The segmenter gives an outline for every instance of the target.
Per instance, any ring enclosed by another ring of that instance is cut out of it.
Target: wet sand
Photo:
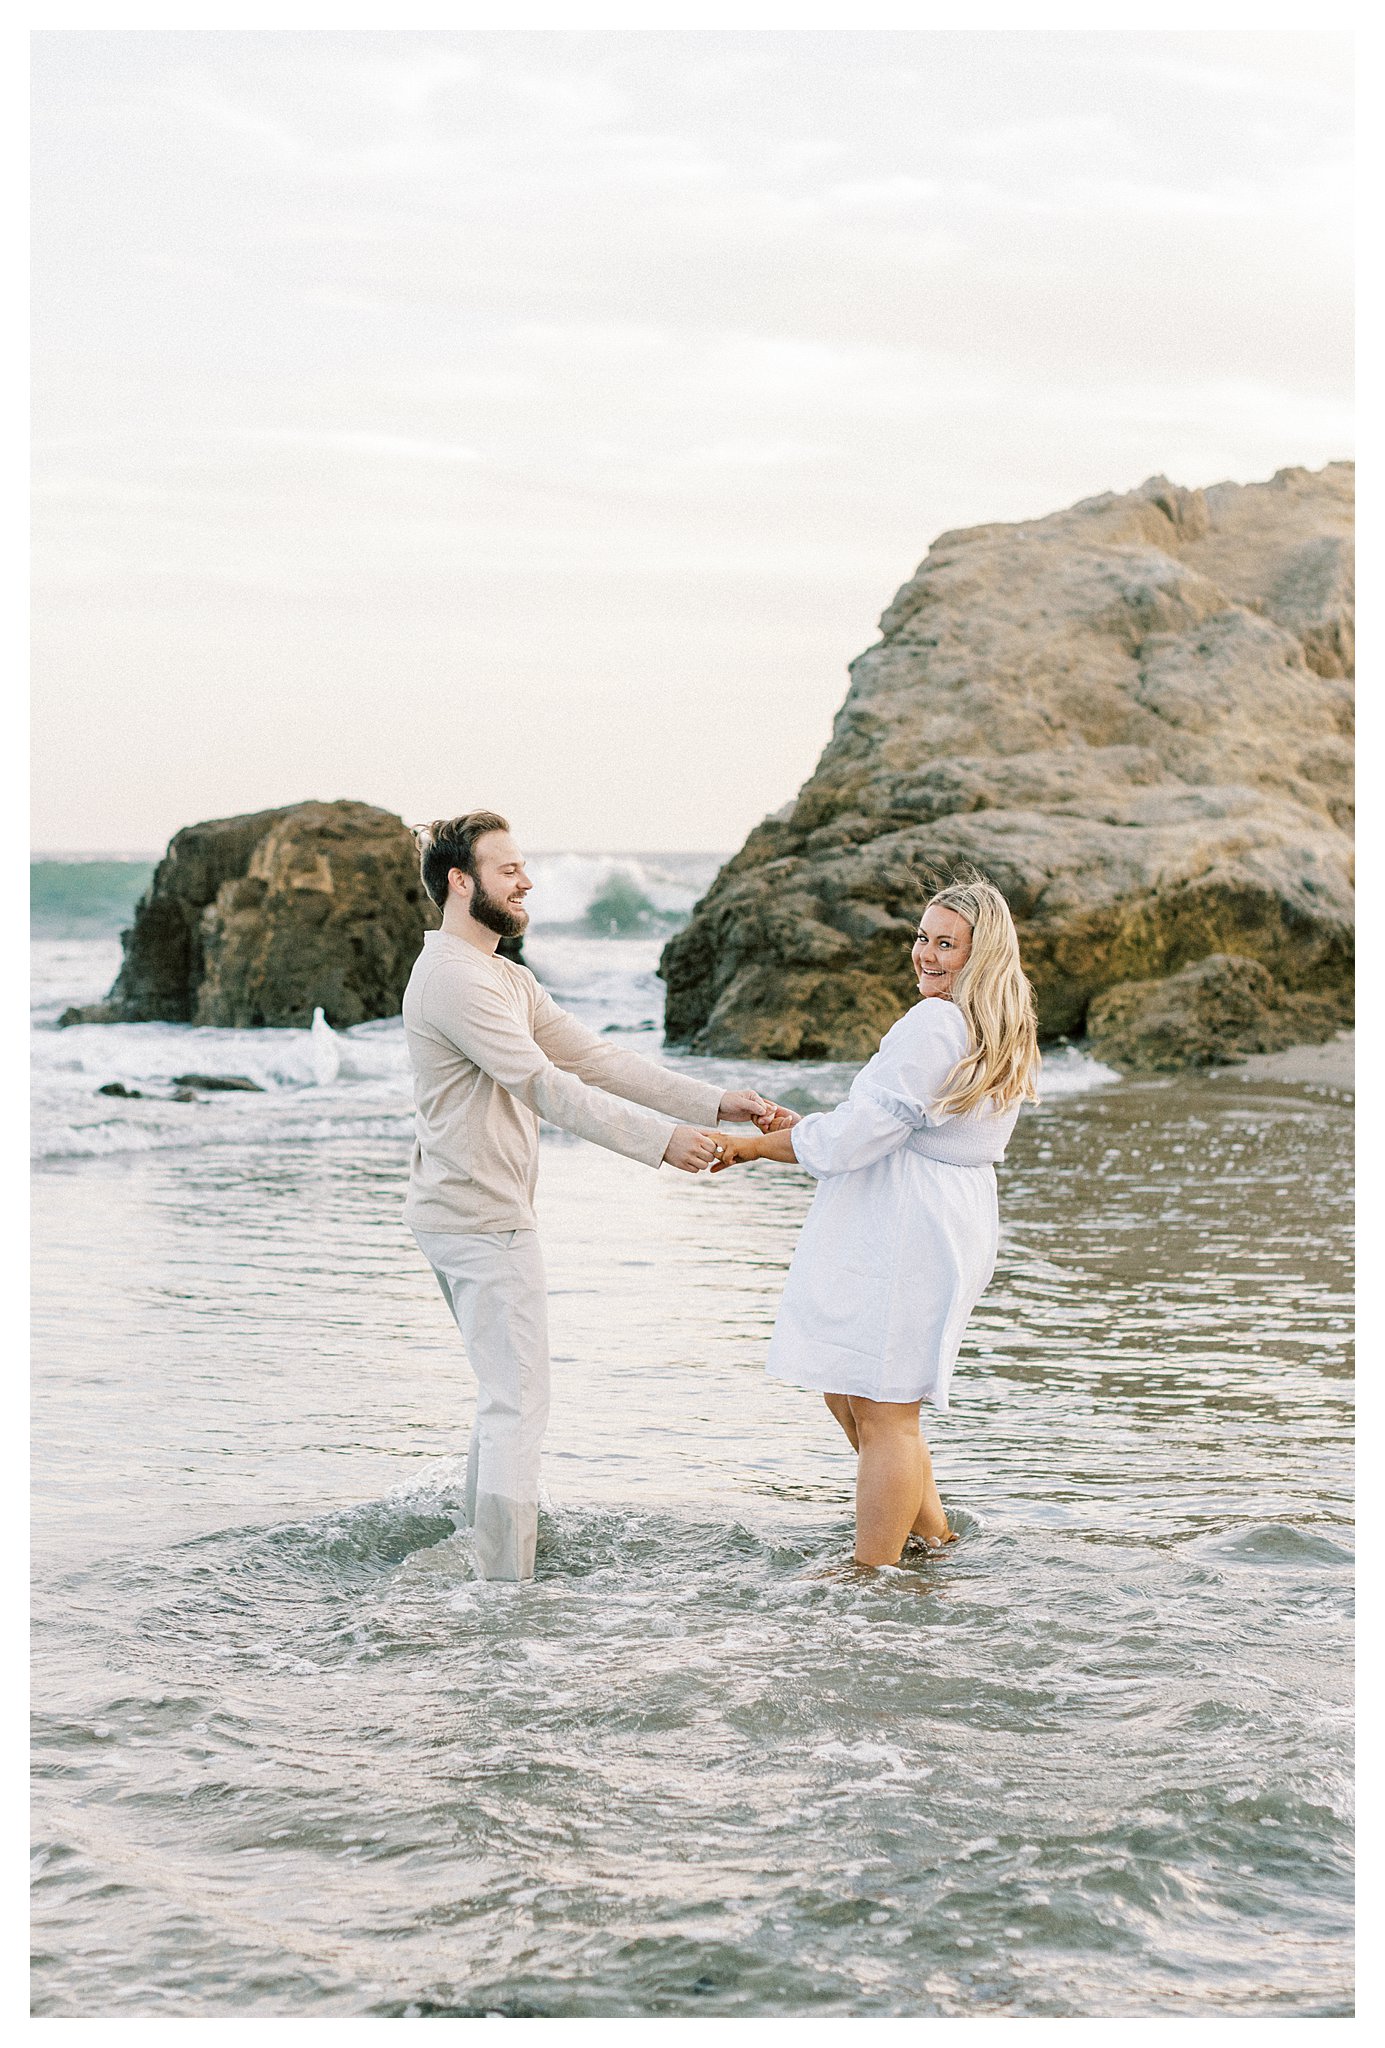
[[[1221,1070],[1218,1076],[1235,1075],[1252,1082],[1274,1082],[1325,1087],[1354,1094],[1354,1031],[1343,1031],[1326,1043],[1291,1047],[1279,1053],[1252,1056],[1234,1066]]]

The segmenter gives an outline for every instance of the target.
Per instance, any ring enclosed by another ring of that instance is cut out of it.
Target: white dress
[[[999,1232],[994,1162],[1002,1158],[1018,1114],[1018,1104],[1001,1113],[985,1109],[939,1118],[930,1108],[968,1044],[961,1012],[944,997],[924,998],[893,1026],[838,1108],[804,1117],[791,1131],[796,1158],[820,1182],[791,1263],[766,1365],[772,1377],[810,1389],[904,1403],[925,1400],[946,1411],[950,1380],[967,1319],[993,1272]]]

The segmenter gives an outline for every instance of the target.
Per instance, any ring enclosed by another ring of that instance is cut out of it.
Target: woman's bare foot
[[[956,1537],[935,1487],[930,1484],[925,1488],[924,1500],[909,1532],[911,1538],[935,1547],[954,1541]]]

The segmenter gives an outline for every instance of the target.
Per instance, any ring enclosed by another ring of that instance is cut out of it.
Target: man
[[[506,819],[478,810],[428,827],[420,835],[422,880],[442,914],[442,928],[427,934],[404,995],[403,1018],[415,1078],[416,1134],[406,1215],[459,1328],[480,1389],[467,1466],[465,1504],[480,1572],[485,1578],[524,1581],[534,1570],[540,1450],[549,1404],[546,1285],[533,1208],[540,1118],[656,1168],[663,1163],[695,1175],[719,1156],[715,1133],[695,1127],[723,1120],[772,1124],[777,1108],[752,1091],[730,1091],[676,1074],[591,1033],[556,1004],[528,969],[499,955],[500,940],[521,936],[529,921],[523,902],[532,885]]]

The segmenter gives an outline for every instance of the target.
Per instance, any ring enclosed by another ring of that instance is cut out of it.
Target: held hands
[[[720,1135],[720,1156],[713,1161],[711,1168],[713,1174],[720,1173],[729,1167],[765,1156],[761,1137],[748,1135],[742,1136]]]
[[[725,1142],[716,1132],[679,1124],[674,1130],[663,1154],[664,1162],[682,1171],[695,1174],[714,1164]]]
[[[754,1090],[728,1091],[722,1098],[718,1110],[718,1122],[752,1122],[764,1133],[786,1129],[800,1120],[796,1113],[765,1098]]]
[[[782,1164],[798,1164],[798,1156],[791,1130],[801,1119],[787,1111],[780,1111],[784,1121],[753,1135],[720,1136],[718,1155],[711,1168],[714,1174],[734,1165],[753,1160],[766,1160]]]
[[[734,1137],[721,1132],[679,1125],[673,1133],[663,1156],[665,1162],[684,1171],[696,1174],[709,1167],[714,1172],[746,1159],[762,1156],[760,1137],[750,1134]]]
[[[695,1175],[708,1166],[714,1174],[734,1165],[757,1159],[768,1159],[787,1164],[796,1163],[794,1144],[788,1133],[792,1124],[800,1120],[790,1112],[780,1111],[786,1122],[770,1131],[732,1135],[721,1131],[701,1130],[687,1126],[677,1126],[663,1155],[665,1162]]]
[[[680,1125],[676,1127],[663,1154],[664,1163],[694,1175],[709,1168],[715,1172],[747,1160],[765,1156],[794,1158],[787,1139],[768,1156],[760,1147],[760,1139],[747,1135],[736,1137],[721,1131]],[[800,1121],[798,1114],[769,1100],[752,1089],[725,1092],[717,1110],[722,1122],[752,1122],[764,1136],[785,1132]]]

